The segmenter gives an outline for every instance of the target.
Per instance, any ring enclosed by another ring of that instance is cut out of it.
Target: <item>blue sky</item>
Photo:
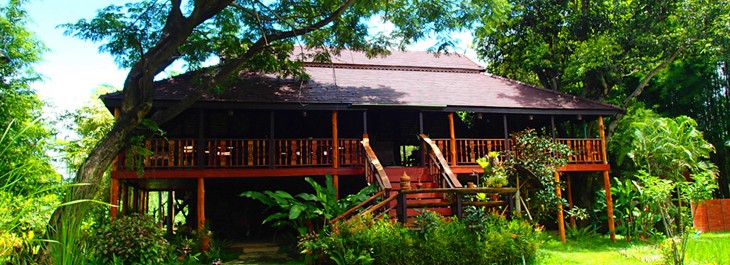
[[[64,29],[56,28],[59,24],[74,22],[84,18],[88,19],[93,17],[97,10],[112,4],[120,5],[131,1],[127,0],[32,0],[25,6],[32,20],[28,27],[51,49],[44,56],[44,61],[36,65],[36,70],[45,76],[44,81],[32,85],[49,105],[46,111],[46,117],[53,117],[66,110],[72,111],[82,106],[89,101],[94,89],[100,85],[107,84],[121,88],[126,74],[125,69],[119,69],[114,62],[112,57],[98,52],[98,44],[80,40],[72,37],[63,35]],[[467,48],[471,41],[470,33],[461,33],[453,37],[462,38],[461,47],[456,50],[461,53],[467,50],[467,55],[475,61],[473,51]],[[410,50],[424,50],[432,45],[434,41],[427,40],[413,46]]]

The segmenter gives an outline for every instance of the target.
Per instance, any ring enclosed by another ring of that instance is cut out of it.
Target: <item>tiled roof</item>
[[[481,73],[482,68],[462,55],[441,55],[437,57],[432,54],[424,52],[393,52],[391,56],[369,59],[359,52],[343,51],[339,57],[332,59],[332,63],[306,63],[305,68],[310,80],[299,80],[291,78],[279,79],[273,75],[248,73],[232,84],[221,94],[212,93],[202,96],[201,102],[214,102],[272,104],[298,103],[303,104],[334,104],[368,106],[387,105],[396,105],[434,107],[501,109],[566,110],[589,110],[604,113],[614,113],[621,110],[614,106],[548,90],[497,76]],[[156,82],[155,100],[179,100],[192,89],[191,73]],[[109,94],[104,99],[112,99],[121,95]]]

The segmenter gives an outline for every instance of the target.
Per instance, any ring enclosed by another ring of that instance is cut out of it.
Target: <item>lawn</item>
[[[663,264],[658,242],[647,243],[639,241],[634,241],[630,243],[620,239],[613,243],[605,237],[587,237],[570,240],[564,244],[558,241],[556,237],[552,236],[543,246],[538,264],[553,265],[578,264],[614,264],[618,265],[631,264]],[[706,233],[691,236],[687,248],[687,255],[685,264],[692,265],[696,264],[709,265],[730,264],[730,255],[728,251],[730,247],[730,233]]]

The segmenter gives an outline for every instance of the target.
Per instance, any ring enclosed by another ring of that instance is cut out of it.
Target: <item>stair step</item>
[[[394,166],[384,167],[385,172],[388,176],[389,180],[392,182],[400,182],[400,178],[404,172],[411,178],[411,181],[415,183],[419,180],[422,182],[427,182],[432,180],[431,176],[427,174],[427,171],[425,167],[410,167]]]
[[[442,208],[435,208],[415,209],[411,208],[407,209],[407,215],[409,218],[421,215],[423,211],[431,211],[443,216],[449,216],[453,214],[451,208],[448,208],[444,207]],[[388,213],[390,217],[397,218],[396,209],[391,209]]]
[[[240,249],[241,252],[245,254],[257,254],[272,253],[276,253],[280,250],[280,246],[274,243],[268,242],[256,242],[254,243],[239,243],[231,245],[229,248],[234,249]]]
[[[422,189],[429,188],[438,188],[438,183],[430,182],[421,182],[421,187]],[[394,190],[400,190],[401,187],[400,182],[391,182],[391,185]],[[411,185],[411,189],[417,189],[417,183],[413,183],[412,181]]]

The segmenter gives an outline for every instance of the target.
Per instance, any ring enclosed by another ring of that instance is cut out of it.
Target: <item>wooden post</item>
[[[573,210],[574,205],[572,195],[571,180],[571,176],[566,174],[567,194],[569,206],[569,210]],[[576,226],[575,221],[575,217],[571,215],[569,218],[571,228],[575,228]]]
[[[456,166],[457,164],[456,142],[454,123],[454,114],[453,112],[448,114],[449,129],[450,135],[450,142],[451,140],[450,150],[451,166]]]
[[[505,138],[505,148],[507,151],[511,150],[510,142],[509,139],[508,126],[507,117],[505,113],[503,116],[504,140]]]
[[[338,111],[334,110],[332,113],[332,130],[333,144],[332,142],[333,148],[333,168],[339,168],[339,149],[338,126]],[[335,174],[333,177],[333,181],[336,192],[336,198],[338,199],[340,198],[339,193],[339,176]]]
[[[116,178],[111,177],[110,198],[110,204],[112,205],[110,211],[110,216],[112,220],[116,218],[118,214],[119,206],[119,180]]]
[[[610,180],[608,171],[603,171],[604,188],[606,195],[607,209],[608,225],[610,233],[610,238],[612,242],[615,242],[615,228],[613,207],[613,203],[610,188]],[[603,117],[600,115],[598,120],[599,126],[599,135],[601,139],[601,151],[603,159],[603,163],[607,165],[608,163],[607,159],[606,146],[606,141]]]
[[[209,239],[207,234],[204,234],[205,225],[206,221],[205,214],[205,193],[204,178],[200,177],[198,178],[197,193],[197,229],[199,233],[201,242],[200,246],[203,251],[207,251],[209,248]]]
[[[268,141],[268,154],[269,168],[272,169],[275,167],[275,113],[272,109],[272,111],[270,111],[270,133]]]
[[[132,189],[132,211],[136,213],[139,213],[140,199],[140,191],[138,187],[131,187]]]
[[[167,192],[167,214],[166,218],[167,228],[167,232],[168,236],[172,236],[173,232],[175,210],[174,209],[174,190],[173,192],[172,190]]]
[[[557,208],[558,206],[558,221],[559,237],[562,242],[566,242],[565,227],[563,209],[563,207],[562,203],[558,203]],[[556,194],[558,198],[562,198],[561,194],[560,181],[560,173],[556,171],[554,173],[556,185]]]
[[[198,221],[197,228],[199,231],[203,229],[205,225],[205,195],[204,178],[200,177],[197,180],[197,217]]]
[[[120,184],[121,192],[120,190],[121,196],[120,202],[121,210],[121,214],[124,215],[128,212],[129,208],[129,201],[128,186],[125,184]]]

